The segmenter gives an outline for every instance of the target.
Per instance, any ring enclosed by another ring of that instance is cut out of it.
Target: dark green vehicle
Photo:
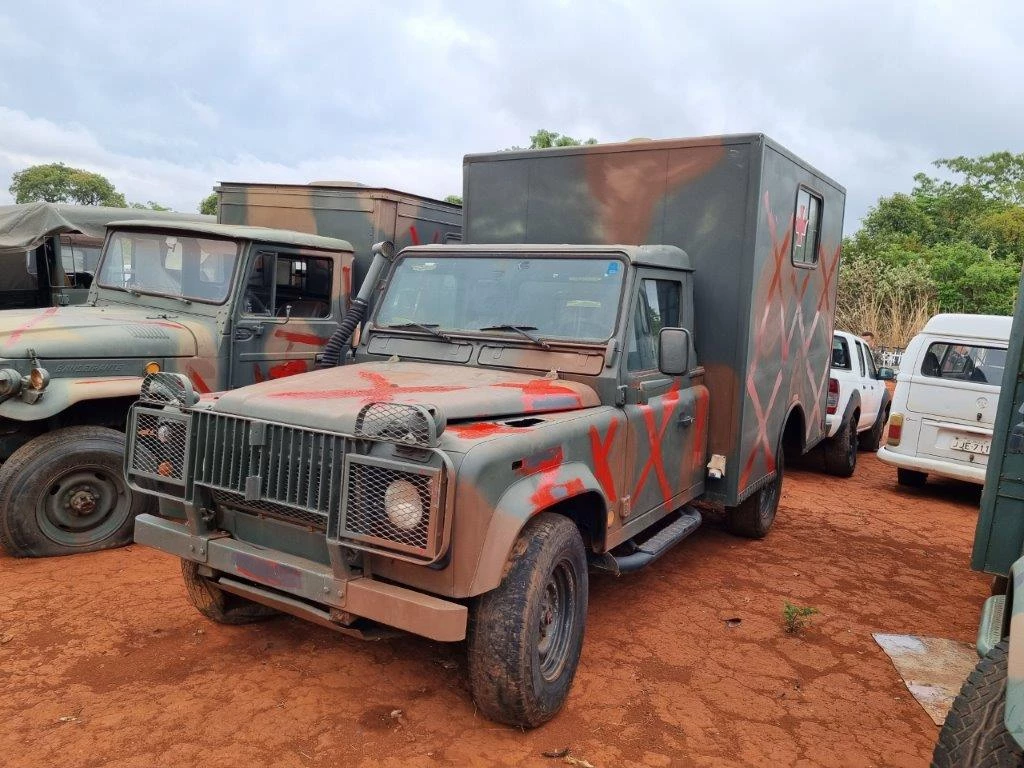
[[[993,594],[984,603],[977,637],[978,665],[965,682],[941,730],[932,763],[937,768],[965,768],[977,766],[1024,766],[1024,303],[1018,300],[1011,330],[977,524],[971,563],[972,569],[993,575]]]

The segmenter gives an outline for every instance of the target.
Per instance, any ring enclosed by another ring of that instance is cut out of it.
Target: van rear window
[[[920,373],[925,376],[939,378],[968,381],[998,385],[1001,383],[1006,356],[1006,349],[993,347],[975,346],[937,342],[930,345],[922,361]]]

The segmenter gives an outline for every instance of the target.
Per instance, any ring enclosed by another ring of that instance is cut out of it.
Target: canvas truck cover
[[[104,239],[106,226],[112,221],[129,218],[162,221],[214,222],[214,217],[201,215],[139,209],[69,205],[44,202],[0,206],[0,255],[30,251],[40,246],[48,237],[69,233],[81,234],[100,240]]]
[[[708,497],[734,506],[774,476],[779,436],[791,409],[802,409],[805,449],[822,438],[846,190],[760,133],[706,138],[634,142],[554,149],[469,155],[464,160],[464,238],[467,243],[661,244],[678,246],[689,254],[694,265],[695,315],[694,340],[710,392],[709,453],[727,456],[726,477],[708,482]],[[812,198],[820,208],[820,217],[811,216]]]
[[[430,198],[385,188],[370,187],[350,182],[316,182],[306,185],[223,182],[215,189],[218,194],[218,222],[229,224],[246,224],[294,230],[343,239],[351,243],[355,254],[355,285],[359,286],[371,259],[371,245],[382,240],[393,240],[397,252],[410,245],[445,242],[448,237],[461,234],[461,206]]]

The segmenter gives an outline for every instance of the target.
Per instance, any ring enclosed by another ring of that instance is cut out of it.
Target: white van
[[[903,355],[891,407],[886,444],[878,450],[880,460],[898,467],[898,481],[901,485],[922,486],[929,473],[983,485],[1012,320],[1010,316],[942,314],[932,318],[921,333],[913,339]]]

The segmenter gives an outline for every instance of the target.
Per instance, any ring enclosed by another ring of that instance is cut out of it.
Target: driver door
[[[230,382],[232,388],[313,370],[317,357],[336,328],[341,316],[340,290],[342,267],[340,254],[257,245],[254,249],[235,311]]]
[[[688,500],[683,495],[701,475],[703,452],[695,459],[694,443],[706,419],[707,399],[702,396],[699,404],[688,376],[667,376],[658,370],[658,339],[661,328],[681,326],[682,284],[676,280],[645,277],[640,280],[640,290],[635,297],[621,373],[627,395],[624,409],[627,419],[627,492],[631,494],[628,522],[650,511],[664,507],[672,509]]]

